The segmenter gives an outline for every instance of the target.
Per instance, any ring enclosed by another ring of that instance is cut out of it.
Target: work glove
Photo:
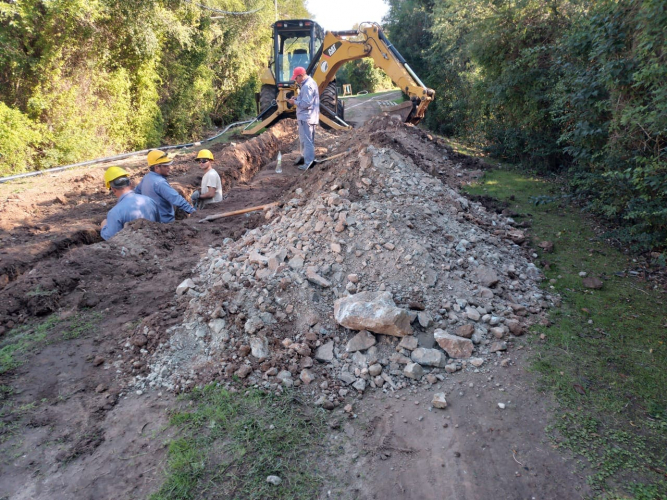
[[[196,190],[192,193],[191,198],[191,199],[193,206],[196,205],[196,204],[200,197],[200,192],[197,190]]]

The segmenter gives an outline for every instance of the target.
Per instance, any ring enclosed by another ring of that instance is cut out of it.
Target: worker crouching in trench
[[[108,240],[121,230],[127,222],[138,219],[145,219],[155,222],[161,222],[159,210],[157,205],[151,198],[135,193],[131,186],[129,175],[125,170],[117,166],[111,166],[105,171],[104,180],[105,185],[118,200],[116,204],[108,213],[101,225],[101,236],[104,240]]]

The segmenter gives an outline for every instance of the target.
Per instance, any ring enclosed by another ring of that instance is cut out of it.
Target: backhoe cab
[[[294,69],[299,66],[306,68],[306,73],[316,81],[320,94],[320,124],[325,127],[342,130],[351,128],[344,120],[344,109],[342,101],[338,101],[335,76],[338,69],[346,62],[370,56],[377,67],[381,68],[411,100],[394,107],[390,112],[400,114],[404,121],[416,123],[422,118],[427,107],[434,95],[434,91],[425,87],[398,52],[384,35],[380,26],[374,23],[364,23],[356,30],[325,33],[318,24],[310,20],[284,20],[273,23],[273,54],[268,66],[260,76],[262,86],[258,99],[259,115],[244,129],[243,134],[254,134],[283,118],[295,116],[295,109],[286,100],[299,93],[298,86],[290,79]]]

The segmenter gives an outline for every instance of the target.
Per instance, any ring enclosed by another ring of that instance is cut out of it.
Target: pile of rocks
[[[522,334],[527,324],[538,320],[555,299],[539,289],[540,272],[526,257],[527,251],[519,246],[526,238],[507,217],[486,211],[394,149],[361,144],[306,189],[296,188],[288,202],[265,213],[267,224],[246,233],[237,241],[225,240],[221,248],[213,248],[176,292],[179,300],[188,302],[184,322],[167,330],[158,349],[142,353],[151,370],[133,380],[135,388],[157,387],[180,391],[214,380],[242,379],[245,383],[279,391],[288,386],[302,386],[327,409],[339,405],[347,395],[374,389],[389,391],[415,384],[432,384],[462,369],[479,370],[490,360],[501,361],[513,337]],[[443,156],[427,159],[430,165],[437,163],[440,170],[455,167]],[[125,344],[125,350],[137,350],[130,337]],[[148,327],[140,326],[134,335],[146,335]]]

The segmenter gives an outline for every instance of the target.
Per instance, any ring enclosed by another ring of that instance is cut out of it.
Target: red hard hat
[[[306,75],[306,71],[305,68],[301,67],[296,67],[294,70],[291,80],[295,80],[296,76],[302,75]]]

